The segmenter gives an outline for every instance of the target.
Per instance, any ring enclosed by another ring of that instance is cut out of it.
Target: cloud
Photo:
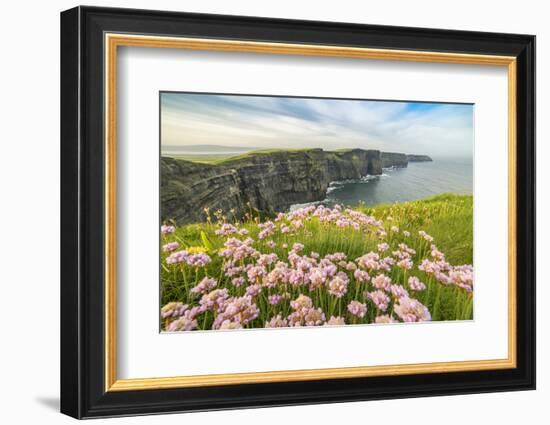
[[[289,148],[320,147],[325,149],[348,148],[373,148],[389,151],[412,153],[423,153],[435,156],[471,156],[473,149],[473,105],[383,101],[226,95],[179,93],[161,93],[162,144],[179,146],[207,144],[267,148]]]

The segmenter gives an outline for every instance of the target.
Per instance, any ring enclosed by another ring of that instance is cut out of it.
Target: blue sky
[[[324,149],[359,148],[432,155],[470,157],[473,152],[473,105],[383,101],[320,99],[260,96],[249,96],[173,93],[161,93],[161,123],[162,145],[218,145],[263,148],[308,148],[319,147]]]

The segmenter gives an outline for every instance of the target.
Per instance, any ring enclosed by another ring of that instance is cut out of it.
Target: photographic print
[[[60,411],[75,418],[87,418],[374,400],[534,389],[536,363],[535,266],[535,37],[531,35],[387,26],[80,6],[61,13],[61,340]]]
[[[473,220],[473,105],[451,103],[170,92],[160,92],[160,289],[161,293],[160,326],[162,332],[357,325],[472,320],[474,315]]]

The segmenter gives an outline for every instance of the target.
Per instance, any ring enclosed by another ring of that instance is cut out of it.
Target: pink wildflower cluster
[[[445,260],[445,255],[438,250],[436,246],[431,244],[430,258],[423,259],[421,263],[419,264],[418,269],[435,278],[436,280],[444,285],[455,285],[469,292],[473,292],[473,269],[472,265],[465,265],[453,266]]]
[[[414,322],[427,321],[431,320],[431,316],[427,308],[418,301],[419,300],[409,298],[408,296],[404,296],[399,298],[397,303],[394,306],[394,311],[397,316],[405,322]]]
[[[164,252],[172,252],[176,250],[180,245],[177,241],[173,241],[175,242],[170,242],[162,246]]]
[[[184,263],[192,267],[204,267],[211,262],[211,258],[207,254],[203,253],[191,254],[186,250],[179,251],[173,252],[166,258],[166,263],[170,265]]]
[[[164,235],[170,234],[175,232],[176,229],[175,226],[169,225],[162,225],[161,228],[161,234]]]
[[[453,266],[446,261],[445,256],[433,243],[433,237],[423,231],[413,234],[394,225],[386,229],[383,222],[360,212],[340,207],[308,206],[285,214],[281,213],[273,220],[234,224],[223,222],[209,235],[213,247],[204,253],[199,249],[178,250],[181,245],[170,235],[178,231],[172,226],[162,226],[164,266],[170,279],[167,285],[179,285],[172,300],[162,307],[160,314],[165,331],[185,331],[197,329],[211,329],[224,330],[257,327],[339,326],[349,323],[374,323],[419,322],[431,320],[431,311],[419,300],[425,300],[433,285],[455,285],[458,289],[470,294],[473,290],[473,267],[469,265]],[[308,238],[313,234],[310,226],[316,226],[314,231],[338,232],[343,228],[347,232],[360,232],[361,238],[369,243],[370,248],[357,255],[339,251],[320,254],[307,245]]]
[[[189,291],[193,294],[205,294],[209,292],[215,288],[217,284],[217,282],[214,278],[204,277],[197,285]]]
[[[166,331],[172,332],[181,331],[189,331],[197,328],[198,324],[196,317],[200,312],[200,308],[195,307],[190,309],[188,305],[180,302],[171,302],[161,308],[161,317],[165,322],[166,326],[165,327]]]

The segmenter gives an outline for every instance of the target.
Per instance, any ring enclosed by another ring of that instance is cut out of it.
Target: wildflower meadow
[[[448,194],[418,201],[369,208],[361,206],[352,209],[341,206],[308,206],[272,217],[264,217],[252,210],[241,220],[231,219],[231,212],[204,210],[205,222],[178,227],[176,223],[168,221],[161,226],[161,306],[160,310],[161,330],[169,332],[255,328],[268,328],[398,323],[472,319],[474,286],[472,239],[472,196]]]

